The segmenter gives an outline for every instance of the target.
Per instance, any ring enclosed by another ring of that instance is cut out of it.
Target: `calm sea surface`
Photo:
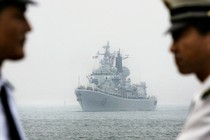
[[[22,120],[23,126],[28,140],[174,140],[181,129],[187,115],[188,110],[188,106],[158,106],[156,111],[143,111],[121,112],[83,112],[79,109],[73,108],[70,106],[53,106],[51,107],[20,107],[20,113]]]

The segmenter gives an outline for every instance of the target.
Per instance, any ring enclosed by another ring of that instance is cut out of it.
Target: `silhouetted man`
[[[27,4],[34,4],[34,2],[29,0],[0,0],[0,68],[2,69],[3,64],[5,60],[18,60],[24,57],[24,44],[26,40],[26,35],[31,29],[31,28],[25,16],[26,8]],[[12,88],[4,78],[1,72],[0,75],[0,140],[24,140],[25,138],[24,134],[19,121],[18,116],[13,98],[12,92]]]
[[[170,49],[174,56],[176,64],[179,70],[183,74],[187,74],[194,73],[202,84],[203,84],[203,88],[192,100],[190,113],[187,119],[182,131],[179,135],[177,139],[180,140],[210,140],[210,75],[210,14],[210,0],[163,0],[169,10],[171,18],[171,26],[168,31],[172,36],[173,41]]]

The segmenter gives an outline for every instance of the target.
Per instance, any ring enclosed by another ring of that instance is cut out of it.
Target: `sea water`
[[[71,106],[54,106],[42,107],[38,106],[28,107],[20,107],[20,114],[22,123],[25,130],[26,136],[29,140],[174,140],[180,131],[186,118],[188,110],[188,106],[177,106],[158,106],[155,111],[132,111],[124,112],[126,111],[112,112],[84,112],[79,109],[72,108]]]

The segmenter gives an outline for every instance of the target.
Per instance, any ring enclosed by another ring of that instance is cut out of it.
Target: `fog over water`
[[[124,111],[110,112],[94,112],[72,111],[72,107],[68,106],[41,107],[21,107],[20,112],[27,139],[32,140],[51,140],[55,139],[64,140],[126,140],[174,140],[180,132],[187,114],[187,110],[186,106],[181,106],[177,105],[173,106],[162,106],[158,106],[156,111],[132,111],[128,112]]]
[[[29,104],[29,105],[38,104],[50,105],[54,104],[63,105],[65,103],[69,105],[78,105],[74,92],[75,88],[78,86],[79,78],[82,85],[87,83],[86,76],[91,73],[92,69],[97,63],[92,58],[98,51],[103,52],[103,47],[109,41],[111,48],[111,52],[120,49],[123,55],[129,55],[129,59],[123,60],[123,64],[129,68],[131,73],[130,78],[133,83],[138,83],[144,80],[147,84],[148,94],[157,96],[158,100],[158,104],[189,104],[192,96],[200,86],[195,77],[191,75],[187,76],[183,76],[179,74],[174,64],[173,57],[169,51],[171,39],[169,35],[165,35],[165,32],[169,26],[169,19],[168,12],[161,0],[37,0],[38,5],[29,7],[27,15],[34,30],[29,34],[27,42],[25,47],[26,55],[25,59],[17,63],[11,62],[5,63],[3,71],[4,75],[11,81],[15,87],[15,96],[17,103],[22,105]]]

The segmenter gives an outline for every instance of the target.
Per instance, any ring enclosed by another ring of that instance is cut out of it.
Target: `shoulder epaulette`
[[[201,98],[203,99],[201,100],[206,100],[210,95],[210,87],[209,89],[205,91]]]

